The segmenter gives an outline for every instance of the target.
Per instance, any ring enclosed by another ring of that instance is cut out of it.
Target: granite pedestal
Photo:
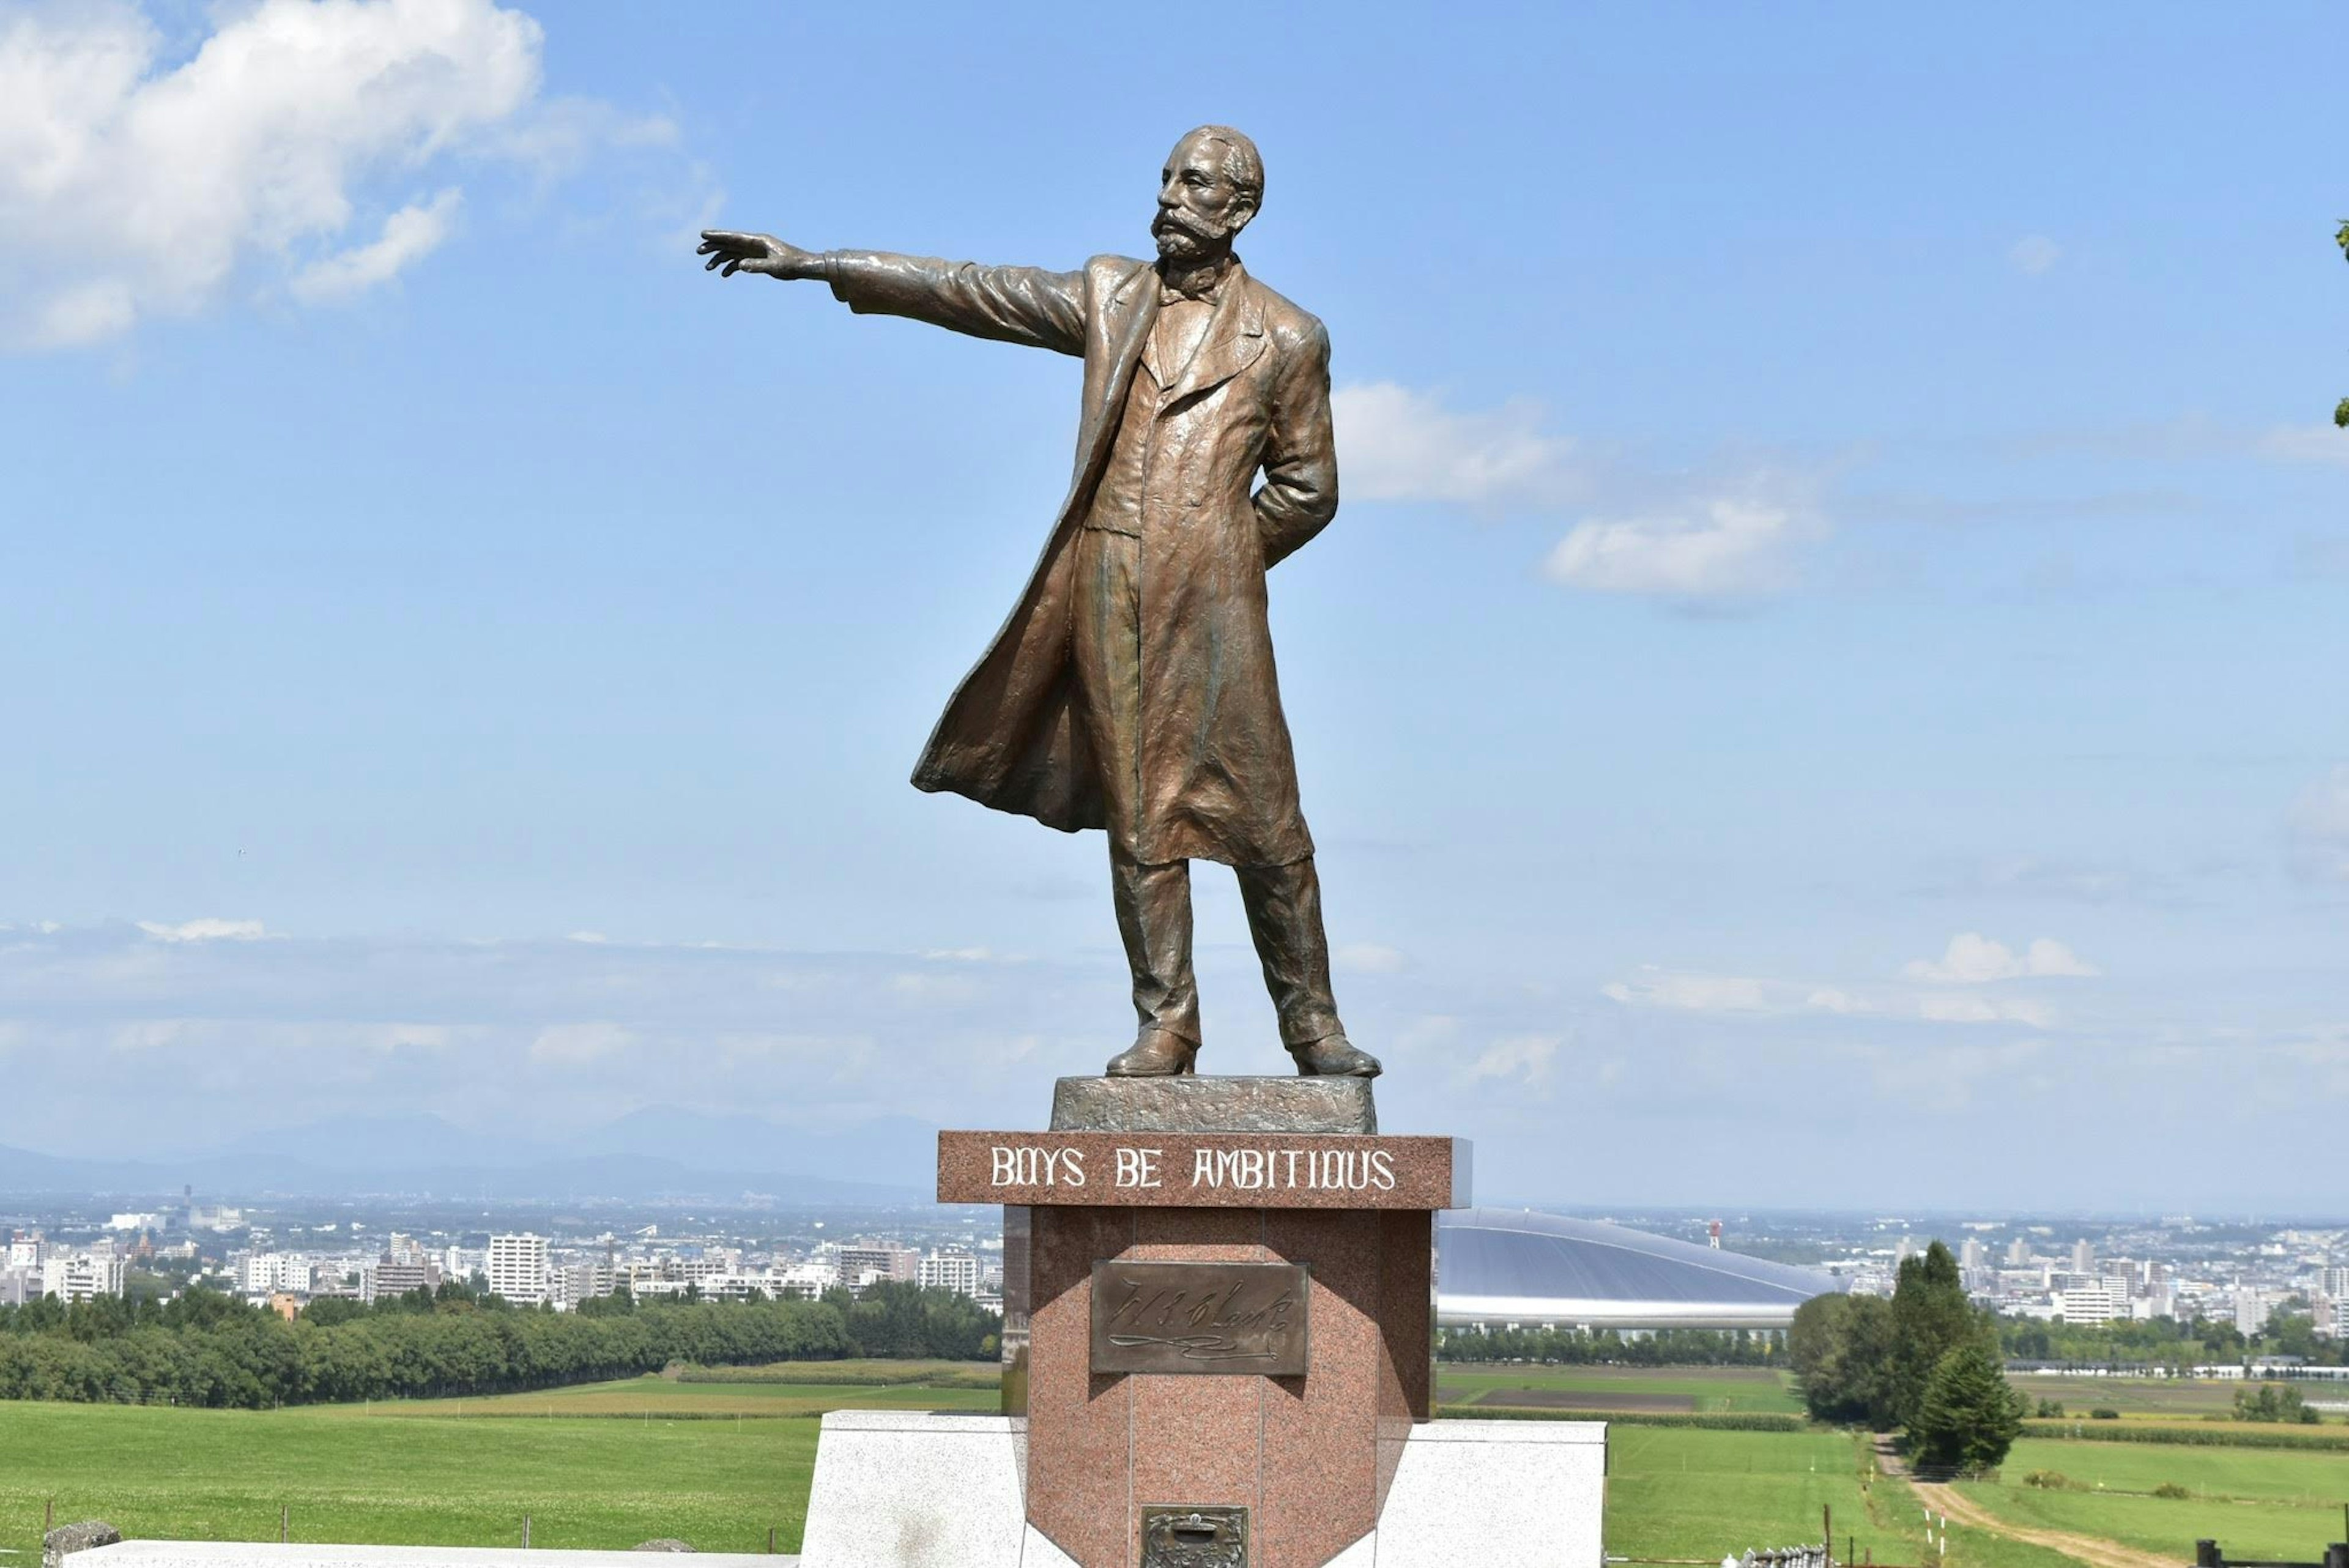
[[[1026,1526],[1080,1568],[1129,1568],[1155,1562],[1243,1562],[1254,1568],[1320,1568],[1371,1535],[1392,1492],[1412,1430],[1432,1415],[1433,1211],[1469,1202],[1467,1146],[1451,1138],[1380,1136],[1366,1080],[1178,1078],[1062,1081],[1047,1133],[942,1133],[939,1200],[1000,1202],[1006,1210],[1006,1429]],[[809,1561],[820,1566],[822,1475],[811,1508]],[[1227,1265],[1288,1265],[1237,1273]]]

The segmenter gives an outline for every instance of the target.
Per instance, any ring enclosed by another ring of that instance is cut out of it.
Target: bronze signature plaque
[[[1142,1510],[1142,1568],[1246,1568],[1247,1562],[1247,1511],[1245,1507],[1145,1505]]]
[[[1091,1370],[1096,1374],[1146,1373],[1244,1373],[1279,1376],[1306,1374],[1309,1278],[1306,1265],[1283,1263],[1096,1262],[1092,1275]]]

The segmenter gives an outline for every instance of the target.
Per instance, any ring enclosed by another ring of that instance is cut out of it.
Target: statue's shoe
[[[1106,1076],[1159,1076],[1192,1075],[1199,1044],[1158,1028],[1144,1027],[1131,1048],[1112,1058],[1104,1068]]]
[[[1352,1046],[1343,1033],[1328,1036],[1309,1044],[1288,1048],[1301,1076],[1348,1076],[1368,1078],[1378,1076],[1383,1070],[1378,1059]]]

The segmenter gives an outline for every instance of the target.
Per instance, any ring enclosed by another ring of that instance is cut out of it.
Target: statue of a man
[[[1072,272],[979,265],[864,251],[807,252],[770,235],[710,230],[699,248],[709,268],[825,282],[852,310],[904,316],[975,336],[1051,349],[1083,359],[1083,396],[1073,481],[1031,579],[1009,620],[948,703],[913,774],[917,788],[954,792],[1064,830],[1107,829],[1115,909],[1132,971],[1138,1037],[1106,1066],[1112,1076],[1189,1074],[1200,1044],[1187,862],[1201,857],[1233,866],[1286,1046],[1303,1075],[1376,1075],[1380,1064],[1348,1042],[1335,1006],[1312,844],[1302,814],[1267,618],[1266,571],[1327,525],[1339,504],[1324,327],[1248,275],[1231,247],[1261,202],[1264,172],[1256,146],[1237,130],[1210,125],[1183,137],[1160,175],[1154,264],[1106,254]]]

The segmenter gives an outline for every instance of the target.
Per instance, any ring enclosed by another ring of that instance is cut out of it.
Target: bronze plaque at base
[[[1094,1263],[1092,1275],[1091,1369],[1093,1374],[1245,1374],[1273,1376],[1302,1376],[1308,1370],[1309,1271],[1304,1265],[1287,1263],[1103,1261]]]
[[[1142,1510],[1141,1568],[1246,1568],[1247,1562],[1247,1509],[1236,1506],[1145,1505]]]

